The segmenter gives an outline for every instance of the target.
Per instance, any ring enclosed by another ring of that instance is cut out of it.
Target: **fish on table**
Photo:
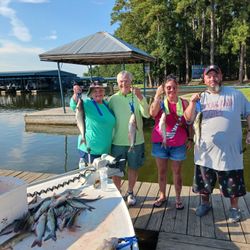
[[[93,198],[83,198],[86,194],[82,193],[82,189],[68,189],[58,194],[54,194],[49,197],[42,199],[33,199],[29,204],[28,208],[29,208],[28,212],[16,220],[1,231],[1,235],[14,234],[11,238],[0,244],[0,250],[13,249],[13,246],[34,232],[35,232],[36,237],[31,246],[32,247],[38,246],[41,247],[43,240],[46,241],[50,239],[57,241],[56,231],[58,228],[61,232],[65,227],[72,230],[78,227],[74,225],[76,221],[77,216],[82,212],[86,210],[91,211],[96,208],[87,204],[87,203],[96,201],[102,198],[101,196]],[[38,202],[35,204],[35,200]]]

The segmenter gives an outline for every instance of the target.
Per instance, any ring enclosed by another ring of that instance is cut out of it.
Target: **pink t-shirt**
[[[170,114],[167,115],[166,120],[166,132],[170,132],[177,122],[179,123],[176,133],[174,137],[170,139],[168,137],[167,141],[167,145],[170,146],[179,146],[183,145],[186,141],[187,137],[187,125],[184,117],[182,116],[179,122],[178,117],[176,113],[176,104],[170,103],[168,101],[169,110]],[[155,124],[152,133],[151,137],[151,141],[154,143],[161,143],[163,139],[162,138],[161,132],[159,128],[159,121],[161,117],[163,111],[161,109],[155,118]],[[183,110],[185,110],[183,103],[183,99],[182,102]]]

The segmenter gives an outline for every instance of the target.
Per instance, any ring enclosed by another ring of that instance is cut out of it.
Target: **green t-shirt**
[[[112,144],[117,145],[124,146],[128,146],[130,145],[128,137],[128,127],[129,121],[131,114],[130,103],[132,103],[132,95],[131,93],[127,95],[122,95],[120,91],[111,96],[109,103],[109,107],[113,112],[116,118],[116,121],[114,133],[113,140]],[[138,145],[144,143],[143,126],[143,121],[142,117],[148,118],[150,117],[149,112],[149,106],[147,102],[145,97],[140,101],[134,94],[133,99],[137,125],[136,137],[136,141],[135,145]]]
[[[113,134],[113,129],[115,125],[115,118],[109,108],[107,104],[100,104],[95,102],[91,99],[87,98],[83,102],[85,114],[85,124],[86,130],[85,132],[86,144],[82,143],[80,146],[81,136],[79,134],[78,141],[78,148],[82,151],[87,152],[87,148],[90,148],[90,154],[100,155],[103,154],[110,154],[112,140]],[[75,111],[76,107],[76,102],[71,97],[70,104],[71,109]]]

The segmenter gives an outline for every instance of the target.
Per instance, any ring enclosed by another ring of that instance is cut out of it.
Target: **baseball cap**
[[[221,72],[220,68],[216,65],[211,65],[207,66],[204,70],[204,75],[208,74],[209,72],[213,70],[214,71],[217,73],[221,73]]]

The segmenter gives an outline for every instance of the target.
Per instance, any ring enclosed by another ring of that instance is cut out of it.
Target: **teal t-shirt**
[[[95,102],[91,99],[87,98],[88,99],[83,100],[84,109],[85,113],[85,121],[86,133],[85,131],[86,144],[80,144],[81,139],[81,135],[79,135],[78,140],[78,148],[82,151],[87,152],[87,148],[90,148],[90,154],[100,155],[103,154],[110,154],[112,140],[113,134],[113,129],[115,125],[115,117],[109,109],[107,103],[100,104]],[[75,111],[76,107],[76,103],[72,97],[70,103],[70,107]]]

